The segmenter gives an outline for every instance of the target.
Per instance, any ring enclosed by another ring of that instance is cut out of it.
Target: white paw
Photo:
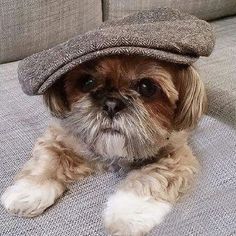
[[[17,181],[14,185],[10,186],[4,193],[1,198],[2,205],[12,214],[27,217],[32,217],[36,216],[40,214],[47,208],[54,203],[57,198],[63,193],[63,187],[58,183],[53,181],[49,181],[45,183],[41,184],[36,184],[24,179],[22,179]]]
[[[156,225],[162,222],[165,216],[169,213],[171,209],[171,205],[166,202],[157,201],[151,197],[140,197],[133,193],[123,191],[119,191],[111,196],[108,201],[104,214],[104,218],[105,226],[109,233],[113,235],[120,236],[141,236],[145,235]]]

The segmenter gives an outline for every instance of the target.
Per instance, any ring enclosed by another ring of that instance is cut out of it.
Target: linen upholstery
[[[120,1],[114,0],[103,0],[104,20],[113,20],[121,18],[130,14],[132,14],[138,11],[145,10],[154,9],[160,7],[169,7],[176,8],[194,15],[202,19],[207,20],[211,20],[222,17],[236,14],[236,0],[144,0],[146,1],[140,0],[118,0]]]
[[[185,195],[168,216],[165,221],[151,232],[149,236],[163,235],[167,236],[192,235],[213,236],[232,235],[236,233],[235,221],[236,207],[236,191],[235,187],[236,181],[235,162],[236,152],[235,148],[236,138],[235,130],[228,125],[210,116],[205,116],[191,139],[190,143],[202,166],[202,170],[192,191]],[[66,235],[73,236],[77,235],[84,236],[103,236],[107,235],[104,230],[101,217],[105,202],[109,195],[114,192],[118,182],[125,176],[121,173],[110,172],[91,177],[71,185],[68,192],[42,215],[32,219],[27,219],[11,216],[0,206],[0,236],[23,235],[27,236],[38,235],[53,235],[62,236]],[[5,78],[1,81],[0,94],[0,143],[0,194],[13,182],[13,178],[30,156],[33,145],[36,139],[44,130],[49,120],[39,96],[31,97],[24,95],[19,87],[17,80],[17,62],[0,66],[0,76]]]
[[[219,20],[212,23],[216,36],[216,44],[215,49],[209,58],[203,58],[196,63],[196,67],[200,68],[200,73],[205,83],[207,89],[207,93],[209,101],[209,113],[213,116],[220,118],[224,122],[226,122],[236,129],[236,17],[231,17],[223,20]]]
[[[48,1],[44,0],[29,0],[25,1],[13,0],[2,0],[0,3],[0,63],[21,59],[34,53],[51,47],[61,42],[63,42],[79,33],[83,33],[96,27],[102,23],[102,6],[100,0],[68,0],[64,1],[52,0]]]
[[[195,235],[208,236],[231,236],[236,235],[236,226],[235,222],[236,210],[236,169],[235,165],[236,153],[236,131],[232,125],[234,121],[233,112],[236,81],[235,64],[235,33],[236,17],[214,22],[217,39],[215,50],[211,57],[207,59],[200,59],[198,65],[208,88],[210,100],[210,116],[205,116],[189,142],[202,165],[202,170],[192,191],[185,195],[162,224],[155,228],[148,236],[162,235],[167,236],[191,236]],[[41,236],[55,235],[60,236],[106,236],[103,226],[101,215],[107,198],[116,189],[116,185],[124,176],[117,173],[108,173],[88,178],[83,181],[71,185],[69,191],[42,215],[32,219],[27,219],[10,216],[0,204],[0,236],[7,236],[30,236],[34,235]],[[0,195],[13,182],[13,178],[30,156],[33,145],[37,138],[45,129],[49,120],[48,116],[39,96],[30,97],[25,95],[20,88],[17,76],[17,70],[18,62],[0,65]],[[228,95],[224,99],[217,97],[221,89]]]
[[[155,10],[145,11],[129,16],[117,21],[106,23],[97,29],[78,36],[64,43],[58,45],[53,48],[38,53],[24,59],[19,65],[19,80],[23,90],[26,94],[31,95],[43,94],[47,89],[67,72],[82,63],[104,56],[123,54],[130,55],[140,55],[182,64],[191,64],[197,60],[200,56],[209,56],[213,49],[215,40],[211,25],[206,22],[195,17],[170,8],[160,8]]]

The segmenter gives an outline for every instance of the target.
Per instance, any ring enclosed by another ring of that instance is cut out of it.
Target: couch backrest
[[[170,7],[179,9],[195,15],[200,18],[206,20],[211,20],[225,16],[236,14],[236,0],[103,0],[104,20],[112,20],[120,18],[138,11],[144,10],[153,9],[160,7]]]
[[[52,47],[57,44],[65,41],[80,33],[85,32],[94,28],[101,24],[103,20],[114,20],[138,11],[146,9],[152,9],[160,7],[173,7],[193,14],[203,19],[210,20],[224,16],[236,14],[236,0],[63,0],[10,0],[0,0],[0,63],[18,60],[37,52]]]
[[[0,3],[0,63],[18,60],[44,49],[47,49],[76,35],[94,28],[102,23],[102,7],[101,0],[53,0],[2,0]]]

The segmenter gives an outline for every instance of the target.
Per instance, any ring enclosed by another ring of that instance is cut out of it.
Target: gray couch
[[[211,21],[216,33],[216,47],[210,58],[199,60],[196,66],[199,67],[207,88],[209,100],[209,113],[204,116],[197,129],[191,137],[190,144],[198,157],[202,166],[202,170],[192,191],[183,197],[163,223],[154,229],[150,235],[177,236],[193,235],[216,236],[231,236],[236,235],[236,15],[236,0],[189,0],[155,0],[146,1],[122,0],[118,1],[112,0],[81,0],[53,1],[37,0],[22,1],[12,0],[2,0],[0,4],[0,64],[0,117],[0,196],[4,189],[12,183],[14,176],[30,156],[31,149],[36,139],[44,130],[50,118],[44,108],[40,97],[29,97],[23,94],[17,79],[17,70],[18,60],[38,51],[48,48],[73,36],[91,29],[97,26],[104,20],[116,19],[138,10],[154,8],[161,6],[171,6],[185,10],[200,17]],[[117,184],[124,176],[120,173],[115,172],[89,177],[81,182],[72,184],[70,188],[59,201],[42,215],[33,219],[24,219],[8,215],[0,205],[0,235],[58,235],[102,236],[106,234],[103,228],[101,216],[104,204],[109,194],[113,192]],[[219,18],[227,15],[227,18]]]

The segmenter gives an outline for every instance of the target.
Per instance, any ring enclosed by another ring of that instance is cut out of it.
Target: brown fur
[[[139,100],[147,110],[150,116],[162,130],[168,131],[169,137],[161,137],[164,153],[162,157],[154,162],[130,172],[127,177],[121,184],[119,188],[128,191],[134,192],[139,196],[151,196],[155,199],[174,203],[190,187],[194,175],[197,171],[198,167],[198,163],[187,144],[188,131],[196,126],[197,122],[202,114],[206,109],[206,96],[203,84],[200,79],[198,74],[192,66],[187,66],[175,65],[141,57],[116,56],[116,57],[103,58],[79,66],[72,71],[65,75],[63,79],[50,88],[44,95],[44,100],[54,116],[63,117],[71,110],[73,105],[85,95],[77,89],[77,83],[83,73],[91,74],[97,78],[97,84],[95,89],[103,86],[107,83],[125,93],[130,90],[135,83],[142,78],[151,78],[162,91],[156,96],[150,99],[146,98]],[[76,138],[59,126],[53,124],[47,131],[37,142],[33,151],[33,156],[18,176],[18,179],[28,179],[36,184],[43,184],[50,181],[60,185],[62,193],[69,182],[80,179],[88,175],[92,174],[95,170],[100,168],[101,164],[90,162],[78,154],[77,147]]]
[[[109,80],[115,87],[119,87],[119,91],[124,91],[130,87],[132,83],[140,77],[148,77],[153,78],[163,91],[163,95],[153,100],[146,100],[142,101],[146,104],[148,111],[155,116],[158,116],[162,124],[168,128],[172,127],[178,130],[182,130],[195,127],[200,116],[206,111],[207,105],[207,100],[203,83],[200,78],[198,72],[191,66],[186,66],[176,65],[169,63],[161,62],[157,62],[151,59],[144,59],[141,57],[130,57],[127,61],[125,57],[110,57],[84,64],[78,67],[66,75],[63,82],[59,81],[45,93],[44,98],[45,103],[56,116],[60,116],[67,112],[71,107],[71,105],[80,99],[84,95],[76,89],[76,83],[83,73],[88,73],[93,75],[99,79],[98,87],[105,83]]]
[[[33,150],[33,156],[29,162],[25,166],[22,171],[18,174],[17,179],[25,178],[29,178],[35,181],[39,184],[51,179],[58,181],[64,186],[68,183],[82,178],[91,174],[94,172],[94,163],[89,163],[81,157],[76,154],[73,150],[65,145],[61,139],[66,139],[65,135],[63,131],[60,127],[56,126],[50,126],[43,136],[38,139]]]
[[[189,66],[187,67],[182,67],[178,72],[175,82],[177,89],[179,92],[179,99],[177,103],[175,122],[176,128],[182,130],[188,128],[192,129],[196,126],[198,121],[201,116],[207,109],[207,99],[205,90],[203,82],[202,82],[198,73],[194,67]]]
[[[193,155],[189,147],[185,144],[180,148],[169,154],[161,159],[156,163],[150,164],[144,167],[139,170],[132,171],[121,185],[120,188],[129,191],[134,191],[137,195],[142,196],[153,196],[157,200],[163,200],[171,203],[175,203],[184,192],[189,188],[192,183],[194,174],[198,171],[198,163],[196,159]]]
[[[49,106],[53,113],[66,112],[72,104],[83,96],[79,91],[75,89],[77,81],[82,73],[90,73],[100,79],[98,87],[108,79],[111,80],[113,84],[122,90],[126,90],[133,81],[137,80],[137,76],[150,77],[154,79],[163,90],[163,95],[153,100],[143,100],[150,114],[160,121],[165,128],[175,128],[178,130],[183,130],[187,128],[192,128],[196,125],[197,121],[206,108],[206,97],[204,87],[195,69],[190,66],[178,66],[171,64],[164,63],[138,57],[126,59],[117,57],[113,57],[99,60],[88,65],[81,65],[66,76],[64,80],[65,85],[66,99],[69,103],[69,107],[65,107],[65,103],[58,98],[58,85],[47,92],[45,96],[45,100],[50,100]],[[150,194],[156,197],[173,202],[177,200],[180,194],[190,185],[193,175],[197,170],[197,162],[191,151],[187,145],[183,144],[184,145],[169,153],[167,157],[164,157],[157,163],[146,166],[138,170],[133,171],[122,185],[135,190],[139,194]],[[74,170],[80,166],[82,175],[89,173],[87,165],[81,165],[77,157],[73,160],[74,153],[68,151],[66,156],[63,145],[58,143],[52,150],[53,143],[47,142],[47,152],[54,152],[60,160],[59,162],[63,168],[63,171],[70,170],[68,175],[70,179],[77,179],[78,172]],[[41,147],[46,148],[43,144],[39,143]],[[88,66],[95,63],[94,67]],[[176,141],[181,144],[181,139]],[[64,180],[68,178],[63,177]]]

